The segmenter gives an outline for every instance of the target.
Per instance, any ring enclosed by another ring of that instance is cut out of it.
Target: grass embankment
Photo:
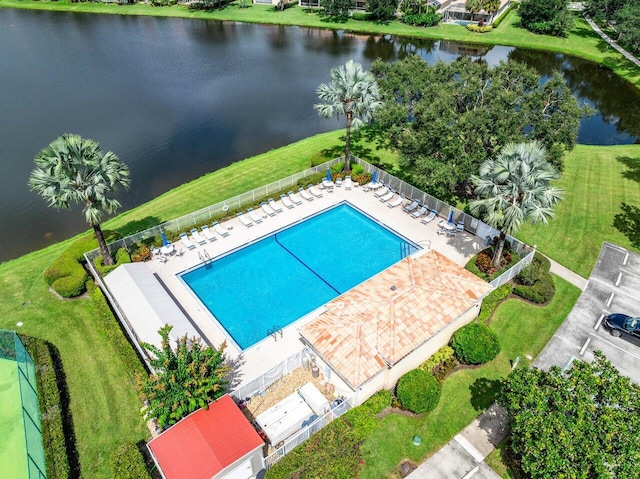
[[[498,381],[509,373],[511,361],[520,356],[522,364],[527,364],[526,355],[537,356],[574,305],[580,293],[578,288],[556,277],[557,292],[553,300],[545,307],[534,306],[519,299],[508,299],[498,307],[489,326],[496,332],[503,349],[496,359],[478,368],[458,370],[444,381],[440,402],[436,409],[427,415],[415,418],[397,414],[392,414],[381,419],[376,429],[363,445],[365,464],[359,477],[366,479],[378,479],[382,477],[395,477],[396,468],[405,457],[415,462],[420,462],[437,451],[493,402],[498,385]],[[422,436],[422,445],[414,446],[411,439],[416,434]],[[512,320],[521,317],[520,321]]]
[[[0,329],[17,329],[22,333],[48,340],[58,348],[63,364],[69,390],[70,405],[82,478],[110,478],[109,454],[122,444],[146,439],[148,433],[139,414],[140,402],[123,362],[100,325],[99,313],[90,299],[59,300],[50,293],[43,279],[43,272],[68,244],[69,240],[0,265]],[[338,144],[339,132],[331,132],[237,163],[191,182],[110,221],[107,227],[129,229],[153,219],[163,221],[289,175],[308,167],[311,156],[318,151]],[[23,327],[16,328],[16,322],[24,322]]]
[[[357,33],[384,35],[388,34],[412,37],[496,45],[505,45],[561,52],[585,58],[603,64],[636,85],[640,87],[640,70],[607,44],[596,34],[582,17],[577,17],[575,26],[566,38],[559,38],[534,34],[518,27],[519,19],[516,12],[510,12],[498,28],[489,33],[481,34],[474,33],[459,25],[446,24],[428,28],[415,27],[396,21],[385,23],[366,21],[349,20],[342,23],[333,22],[325,19],[316,13],[310,13],[305,9],[295,6],[284,11],[277,11],[272,6],[248,4],[248,8],[241,8],[236,1],[219,10],[205,11],[192,11],[183,5],[159,7],[143,4],[122,5],[85,2],[73,2],[69,0],[50,1],[46,0],[0,0],[0,7],[41,10],[47,10],[126,15],[137,15],[235,21],[251,23],[290,25],[346,30]]]

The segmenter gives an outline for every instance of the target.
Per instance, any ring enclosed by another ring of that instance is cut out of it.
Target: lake
[[[2,124],[0,142],[0,261],[11,259],[88,229],[79,208],[61,212],[48,208],[43,200],[26,187],[35,155],[62,133],[69,132],[99,141],[104,151],[113,151],[131,168],[132,188],[117,195],[124,210],[141,204],[176,186],[244,158],[322,132],[342,127],[342,122],[321,119],[313,109],[318,84],[328,79],[330,69],[352,59],[368,67],[378,57],[391,62],[413,52],[432,62],[468,55],[494,63],[511,58],[534,66],[543,76],[560,69],[575,95],[595,108],[598,114],[583,120],[579,137],[580,143],[599,144],[635,143],[640,136],[640,101],[638,91],[613,73],[593,63],[559,54],[503,47],[479,47],[467,44],[360,35],[317,29],[163,18],[97,15],[0,9],[0,99]]]

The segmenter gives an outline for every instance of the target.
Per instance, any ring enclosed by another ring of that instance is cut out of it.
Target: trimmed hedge
[[[539,304],[546,304],[552,299],[555,294],[555,285],[553,277],[549,272],[543,272],[535,283],[531,286],[523,285],[516,285],[513,291],[515,294],[524,299]]]
[[[399,379],[396,388],[396,394],[403,408],[418,414],[426,413],[434,409],[437,405],[440,399],[441,391],[441,386],[433,374],[428,373],[422,369],[415,369],[408,372]]]
[[[74,438],[70,414],[68,408],[68,398],[62,365],[56,357],[54,346],[44,340],[23,335],[18,335],[35,364],[39,406],[41,417],[42,438],[45,456],[47,475],[48,479],[65,479],[72,476],[70,463],[68,451],[75,456]],[[65,434],[65,421],[68,429],[68,434]],[[63,392],[59,388],[59,384],[63,386]]]
[[[353,12],[351,16],[352,20],[363,21],[372,21],[373,19],[370,13],[362,12]]]
[[[108,266],[104,266],[102,261],[103,257],[100,255],[93,260],[93,264],[96,269],[101,276],[105,276],[122,264],[128,263],[132,262],[128,252],[125,248],[119,248],[116,253],[116,261],[114,265]]]
[[[444,346],[424,362],[420,367],[426,371],[430,373],[437,367],[445,361],[454,356],[454,350],[448,346]]]
[[[517,2],[511,2],[511,3],[499,18],[495,19],[492,23],[493,28],[498,28],[499,26],[504,20],[512,9],[516,6],[517,6]]]
[[[479,33],[487,33],[492,31],[493,27],[490,25],[481,26],[474,24],[466,24],[466,29],[472,32]]]
[[[146,371],[141,360],[134,348],[128,340],[118,321],[114,315],[107,301],[99,287],[98,288],[92,280],[87,283],[87,291],[98,313],[101,324],[110,342],[116,350],[119,356],[125,364],[127,373],[133,382],[137,382],[138,377],[146,375]]]
[[[370,410],[372,414],[378,414],[391,405],[392,394],[389,390],[384,389],[379,391],[372,396],[364,402],[362,406]]]
[[[84,252],[97,248],[97,240],[91,236],[86,236],[79,239],[74,242],[54,260],[44,272],[44,278],[46,282],[56,293],[65,298],[70,298],[78,296],[84,293],[88,274],[80,262],[83,258]]]
[[[351,426],[354,433],[359,440],[364,440],[371,434],[377,425],[378,421],[377,417],[370,408],[361,405],[350,410],[345,413],[341,418]]]
[[[479,322],[486,325],[493,312],[500,302],[511,294],[513,290],[513,286],[511,284],[507,283],[495,289],[485,297],[482,303],[480,312],[477,318]]]
[[[451,344],[455,352],[458,359],[462,362],[468,364],[483,364],[492,360],[500,353],[500,346],[498,338],[495,332],[490,329],[485,325],[475,321],[455,331]]]
[[[110,459],[111,471],[113,479],[152,479],[147,468],[143,456],[135,443],[127,443],[117,449],[111,454]]]

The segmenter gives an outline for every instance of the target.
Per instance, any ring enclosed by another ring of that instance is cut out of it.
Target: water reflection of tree
[[[363,56],[372,61],[378,58],[386,62],[395,61],[398,59],[396,52],[397,39],[384,36],[375,36],[371,35],[366,39],[363,51]]]
[[[269,26],[268,35],[270,45],[275,49],[281,49],[289,47],[289,37],[287,33],[290,28],[282,25],[272,25],[274,26]]]
[[[327,53],[334,55],[341,55],[354,53],[357,40],[355,36],[341,31],[333,30],[325,30],[309,28],[306,31],[306,40],[303,47],[307,50]]]
[[[568,86],[576,96],[589,100],[602,116],[604,122],[608,124],[614,124],[618,133],[626,133],[635,137],[640,137],[640,123],[638,119],[640,112],[640,91],[610,70],[596,63],[575,57],[550,52],[522,49],[515,49],[508,54],[508,59],[525,63],[534,68],[541,76],[551,76],[555,70],[561,72]]]
[[[485,45],[466,43],[462,43],[443,40],[439,42],[439,50],[451,54],[463,56],[482,57],[489,53],[493,49],[493,45]]]

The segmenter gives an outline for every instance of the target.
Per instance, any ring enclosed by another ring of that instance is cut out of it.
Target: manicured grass
[[[490,33],[480,34],[474,33],[459,25],[446,24],[428,28],[415,27],[396,21],[381,23],[354,20],[350,19],[343,23],[328,21],[316,13],[308,13],[305,9],[295,6],[284,11],[277,11],[271,6],[250,4],[247,8],[240,8],[238,1],[230,4],[219,10],[207,11],[190,11],[186,6],[180,5],[157,7],[144,4],[123,5],[86,2],[72,2],[68,0],[51,1],[47,0],[0,0],[0,7],[45,10],[49,10],[128,15],[142,15],[223,20],[269,24],[294,25],[345,30],[359,33],[388,34],[419,38],[441,39],[482,44],[507,45],[562,52],[582,57],[605,65],[635,84],[640,86],[640,70],[604,42],[581,17],[577,18],[576,25],[566,39],[534,34],[518,27],[519,18],[515,12],[509,12],[499,27]]]
[[[556,216],[549,225],[526,226],[517,234],[518,238],[530,244],[536,244],[541,251],[565,266],[587,278],[605,240],[631,249],[631,241],[613,226],[615,216],[622,213],[621,206],[623,202],[640,207],[640,145],[612,146],[597,146],[577,145],[573,151],[565,157],[565,171],[556,185],[565,190],[565,199],[556,206]]]
[[[25,445],[25,435],[17,367],[17,363],[12,360],[0,358],[0,405],[0,436],[2,440],[2,447],[0,447],[0,462],[5,477],[28,477],[27,460]]]
[[[496,359],[478,368],[459,370],[445,380],[439,405],[435,410],[424,416],[416,418],[393,414],[382,419],[376,429],[363,445],[365,464],[359,477],[366,479],[378,479],[382,477],[391,477],[399,463],[405,458],[418,462],[433,454],[493,402],[500,378],[509,373],[511,361],[520,356],[523,365],[528,363],[524,355],[529,354],[535,357],[545,345],[572,308],[580,293],[578,288],[556,277],[557,294],[547,307],[534,306],[517,299],[508,299],[499,306],[492,319],[490,327],[498,334],[503,350]],[[412,438],[417,433],[424,440],[420,446],[413,446]]]

